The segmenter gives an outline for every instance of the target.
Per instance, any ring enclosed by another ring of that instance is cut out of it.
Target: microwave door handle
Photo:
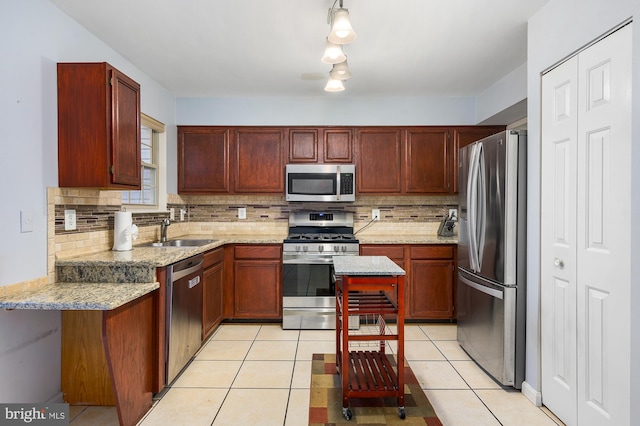
[[[337,169],[336,174],[337,172],[336,185],[337,185],[336,192],[336,200],[339,201],[340,201],[341,189],[341,174],[340,167],[339,165],[335,168]]]

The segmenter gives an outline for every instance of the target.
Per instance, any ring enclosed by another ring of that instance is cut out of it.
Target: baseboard
[[[542,406],[542,400],[541,393],[535,389],[525,381],[522,384],[522,388],[521,390],[522,394],[536,406]]]
[[[63,395],[62,392],[59,392],[48,400],[44,402],[47,403],[64,403]]]

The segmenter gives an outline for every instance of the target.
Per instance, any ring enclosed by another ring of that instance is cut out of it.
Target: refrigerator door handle
[[[477,270],[481,271],[484,251],[486,233],[487,203],[487,183],[485,169],[486,171],[484,149],[482,143],[479,143],[478,156],[478,179],[479,191],[478,207],[479,211],[477,215],[476,244],[476,260]]]
[[[461,274],[459,274],[458,277],[461,282],[481,292],[501,300],[503,299],[503,292],[499,290],[479,284],[468,279]]]
[[[467,182],[467,197],[468,219],[468,226],[469,258],[471,270],[475,272],[479,270],[478,259],[478,243],[476,237],[477,233],[478,207],[477,200],[478,196],[477,191],[478,186],[477,182],[478,178],[478,144],[474,144],[472,148],[469,163],[469,170]]]

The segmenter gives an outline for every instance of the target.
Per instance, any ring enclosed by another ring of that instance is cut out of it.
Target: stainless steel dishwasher
[[[166,339],[166,376],[167,384],[170,384],[186,365],[201,346],[202,326],[202,304],[203,292],[201,283],[203,270],[203,255],[197,255],[174,264],[168,268],[166,286],[167,284],[166,327],[167,332]]]

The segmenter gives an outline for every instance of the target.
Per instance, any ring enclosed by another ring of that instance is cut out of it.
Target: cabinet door
[[[220,128],[208,128],[178,127],[178,193],[229,193],[230,189],[229,156],[229,130]]]
[[[405,193],[434,194],[450,193],[451,179],[452,144],[448,128],[427,127],[425,128],[409,128],[406,132],[406,138],[405,159],[404,163],[406,175],[405,188]]]
[[[234,267],[234,312],[236,318],[266,319],[282,317],[281,270],[281,261],[267,260],[236,260]]]
[[[112,117],[112,140],[111,149],[112,163],[111,178],[113,184],[128,185],[139,188],[141,184],[141,157],[140,100],[139,85],[116,69],[111,69],[111,77],[112,103],[111,107]]]
[[[351,129],[325,129],[323,133],[323,158],[325,163],[353,163],[353,133]]]
[[[108,64],[102,63],[57,63],[58,141],[58,186],[63,187],[86,187],[108,189],[140,189],[141,184],[140,121],[140,88],[138,84]]]
[[[452,260],[412,260],[410,269],[411,281],[409,287],[407,302],[407,318],[414,319],[453,319],[453,299],[454,265]]]
[[[288,163],[318,163],[318,129],[289,129],[289,148]]]
[[[452,186],[452,192],[457,194],[458,182],[458,150],[463,147],[468,145],[476,141],[504,130],[506,126],[470,126],[466,127],[458,127],[454,128],[453,133],[454,142],[453,159],[451,167],[453,179]]]
[[[207,268],[204,272],[203,277],[203,339],[222,321],[223,315],[223,263],[221,262],[211,267]]]
[[[284,160],[285,132],[283,128],[263,129],[244,129],[235,130],[235,193],[275,193],[284,194]]]
[[[356,131],[356,144],[357,166],[356,172],[358,193],[393,193],[398,194],[402,192],[402,162],[401,131],[397,128],[361,128]]]

